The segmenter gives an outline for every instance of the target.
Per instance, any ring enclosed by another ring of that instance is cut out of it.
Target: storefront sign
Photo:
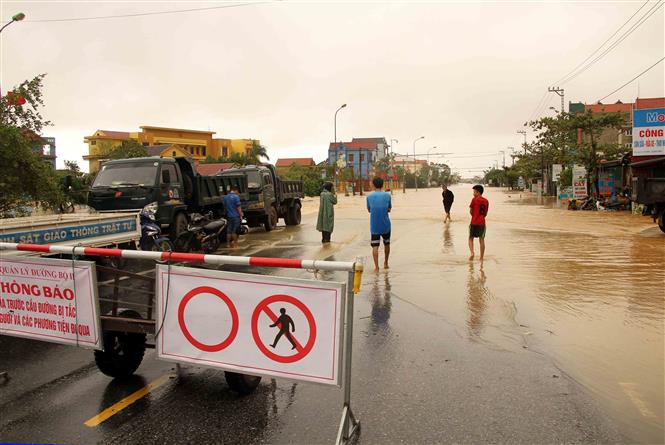
[[[633,142],[633,156],[658,155],[665,155],[665,108],[655,108],[653,109],[633,109],[633,130],[632,134]]]

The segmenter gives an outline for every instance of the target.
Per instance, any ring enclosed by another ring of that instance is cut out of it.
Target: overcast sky
[[[1,34],[0,80],[3,91],[40,73],[46,73],[44,115],[55,124],[43,133],[57,138],[58,166],[67,158],[88,169],[81,157],[87,150],[82,138],[99,129],[137,132],[141,124],[216,131],[219,138],[258,138],[267,146],[272,162],[281,157],[313,157],[317,162],[326,158],[328,144],[333,138],[333,115],[339,104],[349,104],[338,115],[338,139],[381,136],[400,140],[394,151],[411,153],[415,137],[426,136],[417,146],[417,152],[452,152],[447,161],[466,176],[501,159],[497,152],[511,146],[518,148],[523,136],[515,133],[534,113],[547,88],[578,65],[619,28],[645,2],[529,3],[487,3],[401,2],[327,3],[269,2],[240,7],[123,18],[57,22],[40,21],[224,6],[238,3],[211,2],[36,2],[0,0],[0,12],[3,22],[21,10],[28,18],[5,29]],[[664,17],[663,6],[610,53],[565,85],[565,100],[595,102],[664,57]],[[640,98],[665,96],[663,62],[638,79]],[[633,101],[638,93],[638,80],[603,101]],[[539,114],[553,114],[549,106],[561,107],[559,97],[549,92]],[[656,3],[650,1],[616,37],[616,39]]]

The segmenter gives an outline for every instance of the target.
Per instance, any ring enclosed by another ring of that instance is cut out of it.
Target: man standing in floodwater
[[[442,195],[443,203],[445,214],[444,223],[451,220],[450,211],[454,200],[454,196],[453,192],[448,189],[446,184],[442,184]]]
[[[489,203],[487,199],[482,196],[484,189],[482,185],[475,185],[473,188],[473,198],[470,205],[471,222],[469,228],[469,248],[471,254],[469,260],[474,259],[474,238],[479,238],[480,252],[480,260],[483,261],[485,249],[485,244],[484,240],[486,231],[485,220],[489,207]]]
[[[374,187],[374,192],[368,195],[366,201],[367,209],[370,214],[370,226],[372,251],[375,268],[375,272],[379,271],[378,259],[379,255],[379,248],[381,243],[381,239],[383,239],[385,259],[384,260],[384,268],[389,269],[388,263],[390,251],[391,224],[389,216],[392,207],[391,202],[391,197],[389,193],[382,191],[384,181],[380,177],[375,177],[372,182]]]
[[[269,327],[275,327],[279,326],[280,330],[276,336],[274,342],[269,346],[275,348],[280,338],[284,335],[288,339],[292,346],[291,350],[296,349],[296,345],[289,331],[289,327],[291,327],[291,332],[295,332],[295,326],[293,321],[291,317],[286,314],[286,310],[284,308],[280,308],[280,315],[273,325],[272,323]]]

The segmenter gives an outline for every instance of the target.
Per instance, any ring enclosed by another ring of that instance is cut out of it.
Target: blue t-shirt
[[[226,216],[229,218],[239,218],[240,216],[238,209],[241,203],[240,199],[238,195],[234,193],[230,193],[225,195],[223,200],[226,211]]]
[[[370,213],[370,230],[372,235],[380,235],[385,234],[391,231],[391,224],[388,213],[391,208],[391,195],[387,192],[377,192],[370,193],[367,197],[367,208]]]

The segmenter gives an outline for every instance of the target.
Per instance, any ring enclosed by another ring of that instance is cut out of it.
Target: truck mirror
[[[168,184],[171,182],[170,179],[170,172],[167,170],[162,170],[162,182],[166,184]]]

